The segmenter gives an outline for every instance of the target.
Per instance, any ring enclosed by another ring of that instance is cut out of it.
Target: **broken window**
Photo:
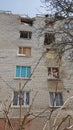
[[[24,31],[20,31],[20,38],[22,38],[31,39],[32,33],[33,32]]]
[[[55,37],[53,33],[45,33],[44,44],[44,45],[48,45],[54,42],[55,41]]]
[[[58,67],[48,67],[48,79],[58,79],[59,77],[59,71]]]

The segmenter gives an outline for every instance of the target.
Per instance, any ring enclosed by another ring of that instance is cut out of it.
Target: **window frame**
[[[55,34],[53,33],[45,33],[44,38],[44,45],[47,46],[54,42],[55,40]]]
[[[20,96],[19,98],[20,92],[18,91],[14,91],[12,95],[12,107],[20,107],[20,105],[23,107],[29,107],[30,105],[30,92],[29,91],[25,91],[21,92],[23,93],[23,97],[22,101],[23,100],[21,105],[20,103]],[[14,101],[14,93],[17,93],[17,101]],[[27,95],[27,93],[29,93],[28,96],[29,94],[28,98],[26,95]],[[29,100],[28,102],[26,101]],[[22,95],[21,94],[21,96],[22,96]],[[16,103],[16,104],[15,105],[15,103]]]
[[[32,32],[30,31],[20,31],[20,38],[27,39],[31,39],[32,37]]]
[[[73,28],[73,21],[72,23],[70,22],[65,22],[64,27],[65,29],[69,29],[72,30]]]
[[[25,79],[29,79],[31,75],[31,66],[21,66],[17,65],[16,68],[16,78],[19,79],[20,78]],[[22,69],[26,69],[25,70],[23,73]],[[30,67],[30,71],[29,69]],[[19,69],[19,70],[18,71],[18,69]],[[23,77],[23,75],[24,75],[24,76]]]
[[[54,80],[59,79],[59,67],[48,67],[48,79],[56,79]],[[56,70],[56,72],[53,71]]]
[[[50,107],[61,107],[63,104],[63,97],[62,92],[49,92],[50,102]],[[51,94],[52,94],[52,95],[51,96]],[[57,94],[59,95],[56,95]],[[57,106],[57,104],[58,104],[58,105]]]
[[[25,56],[30,57],[31,55],[31,47],[24,47],[20,46],[18,47],[18,51],[17,55],[20,56]],[[26,52],[30,51],[29,52],[29,53]]]
[[[33,20],[31,19],[26,18],[22,17],[20,19],[21,24],[32,26],[33,26]]]

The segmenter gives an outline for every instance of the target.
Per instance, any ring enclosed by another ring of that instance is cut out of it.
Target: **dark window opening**
[[[45,20],[45,26],[48,27],[53,27],[54,23],[55,22],[51,21]]]
[[[48,45],[54,42],[55,40],[55,38],[54,34],[50,33],[45,33],[44,45]]]
[[[22,31],[20,31],[20,38],[32,39],[31,38],[32,32]]]
[[[23,18],[21,18],[21,23],[25,24],[29,24],[27,25],[31,26],[33,25],[33,19]]]

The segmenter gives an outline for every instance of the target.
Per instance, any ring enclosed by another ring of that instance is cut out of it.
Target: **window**
[[[45,33],[44,45],[49,45],[49,44],[54,42],[55,41],[55,37],[53,33]]]
[[[25,106],[30,105],[30,93],[28,92],[18,92],[14,91],[13,98],[13,105],[15,106],[19,106],[20,105]]]
[[[19,54],[22,54],[26,56],[31,56],[31,48],[29,47],[19,47]]]
[[[33,25],[33,19],[30,19],[22,17],[21,19],[21,23],[31,26]]]
[[[73,29],[73,23],[67,22],[69,23],[65,23],[64,28],[67,29]]]
[[[50,102],[51,106],[57,107],[58,106],[62,106],[63,104],[62,93],[60,92],[52,92],[48,93],[50,94]]]
[[[32,32],[24,31],[20,31],[20,38],[32,39],[31,38]]]
[[[16,66],[16,77],[18,78],[19,77],[26,78],[30,78],[31,72],[31,67],[30,66],[26,67],[28,66]]]
[[[59,77],[59,71],[58,67],[48,67],[48,79],[58,79]]]
[[[70,58],[73,58],[73,50],[71,50],[69,54]]]
[[[53,27],[54,23],[53,21],[45,20],[45,26],[51,28],[49,27]]]

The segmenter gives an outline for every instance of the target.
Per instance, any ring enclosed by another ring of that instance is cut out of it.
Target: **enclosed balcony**
[[[58,80],[59,78],[59,68],[57,67],[48,67],[48,80]]]

